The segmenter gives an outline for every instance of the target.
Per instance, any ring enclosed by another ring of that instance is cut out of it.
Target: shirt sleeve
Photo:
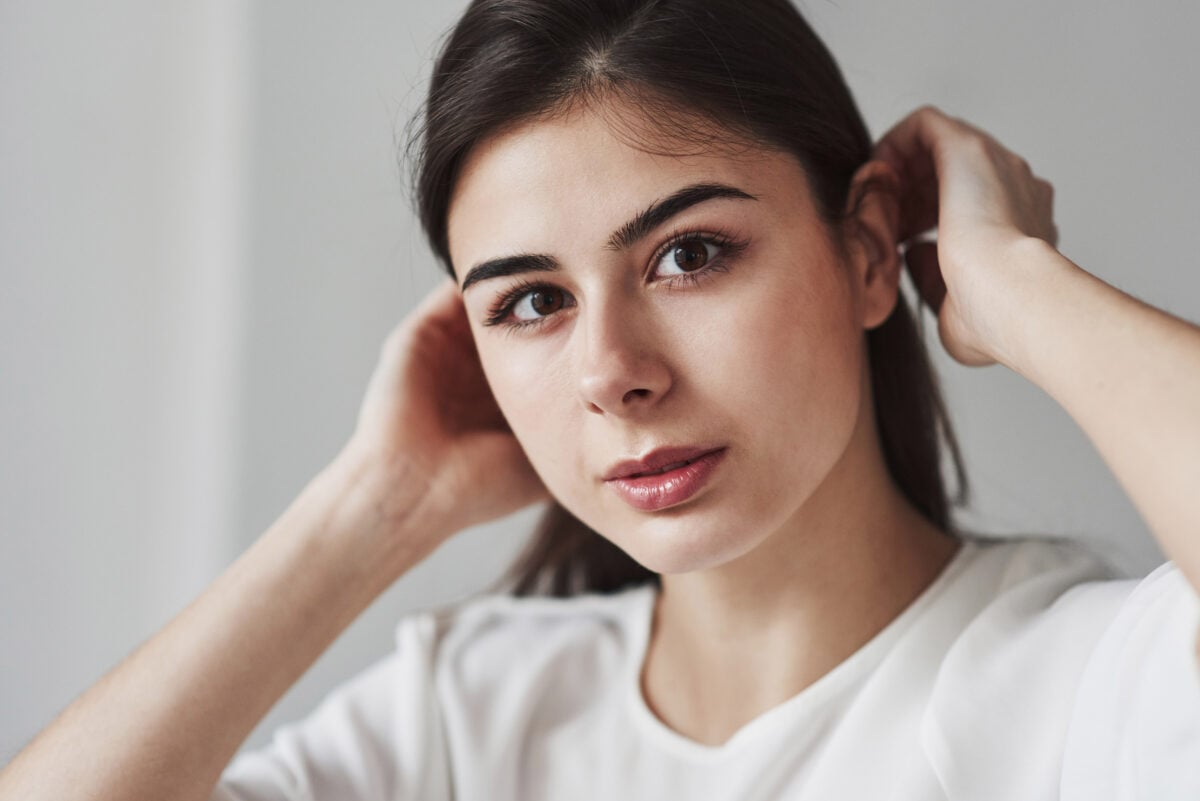
[[[1200,629],[1200,603],[1195,592],[1174,565],[1168,562],[1143,579],[1124,600],[1090,657],[1078,689],[1064,753],[1061,798],[1066,801],[1167,801],[1200,799],[1200,667],[1197,663],[1196,639]]]
[[[269,747],[240,755],[230,763],[210,797],[211,801],[419,801],[449,799],[447,760],[434,684],[434,666],[437,623],[432,614],[422,613],[405,618],[397,628],[397,651],[332,692],[311,715],[301,722],[278,729]]]

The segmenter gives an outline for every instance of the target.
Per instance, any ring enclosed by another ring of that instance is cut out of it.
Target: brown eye
[[[683,232],[670,238],[654,252],[653,281],[668,286],[695,285],[699,280],[720,272],[727,272],[730,268],[730,261],[742,254],[748,246],[748,241],[735,239],[724,233]]]
[[[655,276],[662,278],[670,278],[682,276],[696,277],[720,266],[719,255],[738,251],[736,243],[732,244],[713,235],[688,233],[675,238],[661,249],[656,257]]]
[[[519,322],[532,322],[551,315],[568,305],[566,294],[563,290],[549,286],[538,286],[520,294],[510,307],[512,316]]]
[[[547,315],[559,310],[563,304],[561,293],[556,290],[550,289],[542,289],[530,293],[530,304],[533,311],[540,315]]]
[[[688,273],[704,266],[709,258],[709,253],[704,241],[697,239],[693,239],[682,242],[673,248],[673,259],[676,266]]]

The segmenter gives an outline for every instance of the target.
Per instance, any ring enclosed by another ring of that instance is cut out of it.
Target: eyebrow
[[[606,244],[607,249],[620,251],[631,247],[669,219],[696,205],[709,200],[723,198],[754,200],[758,198],[732,186],[718,183],[699,183],[684,187],[664,199],[655,202],[613,232]],[[520,254],[485,261],[468,270],[462,285],[463,292],[473,284],[489,279],[533,272],[552,272],[560,270],[559,261],[545,254]]]

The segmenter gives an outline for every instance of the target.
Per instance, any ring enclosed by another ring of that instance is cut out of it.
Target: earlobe
[[[856,288],[860,296],[861,323],[864,329],[872,329],[882,324],[891,314],[897,301],[901,262],[897,246],[899,219],[899,180],[893,168],[883,161],[868,161],[857,170],[852,180],[846,208],[846,231],[855,267]]]

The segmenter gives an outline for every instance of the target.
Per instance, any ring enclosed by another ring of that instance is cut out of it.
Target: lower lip
[[[679,504],[691,498],[705,486],[727,451],[723,448],[707,454],[689,464],[664,473],[631,478],[610,479],[606,483],[616,491],[622,499],[635,508],[644,511],[655,511]]]

